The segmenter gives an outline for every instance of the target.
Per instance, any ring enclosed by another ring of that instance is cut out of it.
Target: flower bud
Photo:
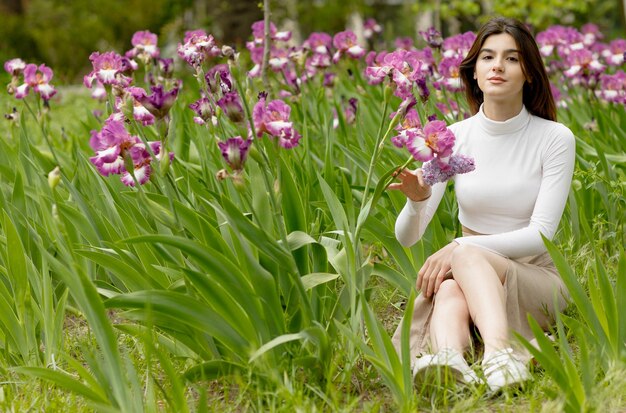
[[[48,173],[48,183],[51,190],[54,190],[60,181],[61,177],[60,169],[57,165],[52,171]]]
[[[386,84],[384,90],[384,102],[389,102],[394,91],[392,86],[390,84]]]
[[[160,157],[159,164],[159,168],[161,176],[165,176],[168,173],[170,165],[170,158],[171,157],[167,156],[167,151],[162,152],[164,155]]]

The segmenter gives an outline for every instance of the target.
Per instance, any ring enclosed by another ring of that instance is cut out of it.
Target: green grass
[[[350,69],[356,76],[339,80],[332,92],[307,83],[304,93],[291,99],[293,121],[304,137],[300,147],[283,151],[268,137],[257,140],[240,180],[216,180],[215,173],[225,167],[215,142],[240,132],[222,117],[218,129],[194,125],[187,105],[198,97],[187,89],[172,110],[171,143],[177,158],[166,173],[155,172],[150,183],[140,189],[124,187],[116,176],[101,177],[88,159],[90,130],[100,130],[102,120],[92,116],[92,109],[107,110],[80,87],[61,88],[42,124],[34,117],[40,108],[34,100],[19,102],[3,97],[0,107],[5,114],[18,106],[22,123],[0,122],[0,310],[0,411],[205,412],[269,411],[274,412],[362,412],[431,411],[482,412],[624,411],[626,407],[626,267],[624,221],[626,208],[624,154],[626,115],[623,107],[574,96],[558,117],[573,130],[578,140],[575,178],[558,236],[549,247],[575,298],[556,325],[557,342],[542,341],[532,380],[521,393],[509,391],[492,399],[483,388],[470,389],[434,381],[415,385],[409,373],[406,353],[397,355],[389,340],[414,292],[414,277],[425,257],[459,233],[452,190],[448,193],[421,243],[409,248],[400,247],[393,234],[393,223],[404,201],[402,195],[383,191],[391,170],[405,162],[408,155],[388,144],[389,113],[399,101],[386,99],[385,87],[366,85],[355,62],[342,63],[340,74]],[[340,117],[338,129],[331,128],[331,113],[347,95],[359,97],[359,113],[353,126]],[[244,93],[249,111],[262,84],[239,77],[235,80]],[[59,164],[63,178],[54,189],[48,185],[47,174]],[[128,129],[143,136],[158,136],[158,130],[129,123]],[[431,99],[420,110],[436,113]],[[271,87],[281,87],[280,78],[271,78]]]

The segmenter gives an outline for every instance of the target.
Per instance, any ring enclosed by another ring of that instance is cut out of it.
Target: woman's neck
[[[486,117],[491,120],[498,121],[505,121],[512,118],[516,116],[521,112],[523,104],[521,100],[512,104],[509,102],[504,102],[490,101],[485,100],[483,104],[483,112]]]

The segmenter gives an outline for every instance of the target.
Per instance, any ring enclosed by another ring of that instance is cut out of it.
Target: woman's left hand
[[[459,244],[453,240],[452,242],[442,248],[428,257],[419,271],[416,284],[416,288],[421,291],[426,297],[430,297],[438,291],[440,285],[451,268],[451,261],[452,253]]]

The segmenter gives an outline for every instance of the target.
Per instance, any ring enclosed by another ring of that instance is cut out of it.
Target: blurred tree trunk
[[[292,43],[297,44],[301,44],[303,40],[299,23],[299,19],[297,5],[297,0],[282,0],[282,3],[286,12],[287,17],[283,23],[279,26],[279,30],[284,30],[292,32]]]
[[[0,9],[7,12],[11,14],[23,15],[27,7],[28,0],[3,0],[0,4]]]
[[[493,0],[481,0],[482,12],[483,15],[488,15],[492,13],[493,11]]]
[[[362,15],[359,11],[355,10],[348,16],[347,21],[347,27],[354,32],[357,38],[358,44],[366,44],[366,40],[364,34],[364,20]]]
[[[622,30],[623,33],[625,26],[626,28],[626,0],[622,0],[619,8],[621,13],[620,14],[620,18],[622,25],[621,24]]]
[[[255,22],[263,19],[263,12],[259,5],[259,0],[229,0],[225,2],[217,1],[212,2],[218,7],[211,9],[218,12],[213,15],[215,24],[219,26],[223,33],[222,39],[225,44],[243,44],[250,38],[251,32],[251,25]]]
[[[420,32],[425,31],[432,27],[438,28],[439,25],[435,23],[434,14],[433,10],[427,10],[421,12],[417,14],[416,18],[415,27],[416,37],[419,38],[421,37]]]

